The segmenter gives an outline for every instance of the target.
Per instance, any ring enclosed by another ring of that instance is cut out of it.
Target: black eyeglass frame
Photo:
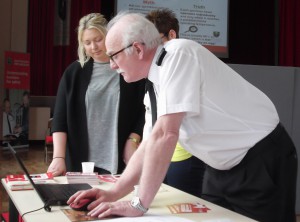
[[[128,48],[132,47],[133,45],[133,43],[131,43],[131,44],[114,53],[110,55],[106,55],[111,59],[114,63],[114,61],[113,57],[118,54],[127,49]]]

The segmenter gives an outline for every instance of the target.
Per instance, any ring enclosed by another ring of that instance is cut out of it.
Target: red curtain
[[[279,37],[279,66],[289,66],[300,67],[300,9],[300,0],[280,0],[279,11],[280,26]]]
[[[32,95],[47,96],[52,96],[56,95],[57,90],[60,79],[66,67],[73,61],[77,59],[77,37],[76,28],[81,17],[92,12],[100,12],[101,4],[101,0],[75,0],[65,1],[66,3],[70,3],[70,15],[69,44],[62,46],[54,46],[54,34],[55,30],[54,28],[55,2],[60,0],[49,0],[45,1],[35,0],[29,0],[28,27],[27,51],[31,54],[31,85],[30,90]]]

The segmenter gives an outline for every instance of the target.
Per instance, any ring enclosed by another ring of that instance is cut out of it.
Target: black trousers
[[[251,148],[241,162],[236,166],[229,170],[217,170],[211,167],[207,166],[204,178],[202,198],[241,214],[261,222],[296,222],[295,209],[296,195],[297,169],[298,161],[295,147],[291,139],[283,126],[280,123],[270,134]]]

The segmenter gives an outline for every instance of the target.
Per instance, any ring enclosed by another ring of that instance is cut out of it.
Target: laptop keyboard
[[[38,191],[46,203],[48,200],[52,200],[53,202],[58,201],[62,204],[65,204],[68,199],[79,190],[84,190],[92,188],[89,184],[36,184],[36,188],[40,191]]]

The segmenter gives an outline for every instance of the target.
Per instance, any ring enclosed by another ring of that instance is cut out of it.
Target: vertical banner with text
[[[8,141],[12,145],[16,147],[28,147],[29,111],[30,71],[30,53],[22,53],[18,52],[6,51],[5,54],[4,82],[5,93],[4,97],[3,106],[3,119],[2,136],[3,140],[2,144],[5,145]]]
[[[30,89],[30,54],[28,53],[20,53],[8,51],[6,51],[5,54],[5,73],[4,77],[5,79],[4,83],[4,87],[8,89]]]

